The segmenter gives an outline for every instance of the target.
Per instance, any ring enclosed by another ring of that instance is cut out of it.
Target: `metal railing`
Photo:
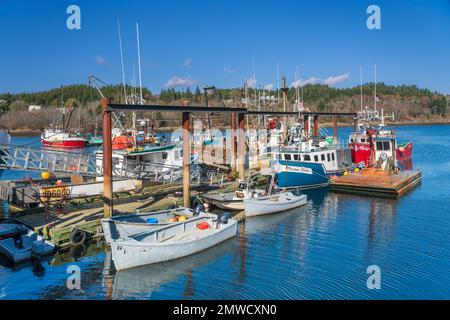
[[[58,173],[77,174],[89,176],[102,176],[103,170],[101,163],[101,158],[94,154],[71,153],[53,150],[39,149],[9,145],[0,145],[0,169],[27,171],[48,171],[54,173]],[[141,162],[124,158],[113,157],[113,177],[143,179],[164,183],[169,183],[181,181],[183,176],[183,168],[180,166],[168,165],[159,163]],[[192,165],[190,173],[191,182],[198,183],[222,183],[224,178],[223,174],[203,168],[198,165]]]

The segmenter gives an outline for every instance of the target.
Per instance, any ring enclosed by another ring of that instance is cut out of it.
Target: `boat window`
[[[361,139],[361,143],[365,143],[366,141],[366,139]]]
[[[376,146],[377,150],[382,151],[383,149],[383,145],[381,141],[377,141],[379,142],[376,142]]]
[[[325,161],[325,154],[321,154],[321,161]]]
[[[295,161],[299,161],[299,155],[298,154],[294,154],[293,156]]]
[[[390,145],[389,141],[385,141],[384,140],[383,145],[385,151],[389,151],[390,149]]]
[[[349,142],[354,143],[354,139],[353,138],[349,140],[351,141]]]
[[[327,161],[330,162],[330,155],[331,154],[327,153]]]
[[[310,155],[304,155],[304,161],[311,161],[311,159]]]
[[[162,155],[162,159],[165,160],[168,158],[168,153],[167,152],[163,152]]]
[[[317,162],[319,161],[318,155],[314,155],[314,161]]]
[[[284,157],[285,160],[291,160],[291,154],[285,154]]]
[[[334,153],[330,154],[332,155],[332,160],[335,161],[335,154]]]

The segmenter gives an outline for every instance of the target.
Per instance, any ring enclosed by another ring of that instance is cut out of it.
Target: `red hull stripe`
[[[60,141],[54,141],[42,140],[42,143],[46,146],[56,147],[65,148],[82,148],[86,146],[86,141],[84,140],[80,140]]]

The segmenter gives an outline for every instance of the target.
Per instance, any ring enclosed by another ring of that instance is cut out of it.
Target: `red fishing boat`
[[[41,136],[41,141],[44,146],[53,148],[74,149],[78,149],[86,147],[88,142],[86,138],[76,130],[69,130],[69,124],[73,113],[76,107],[72,107],[69,113],[69,116],[66,122],[66,109],[63,105],[62,110],[62,120],[61,118],[62,125],[57,127],[55,119],[52,126],[53,127],[45,129]]]
[[[363,164],[367,167],[379,160],[385,160],[390,158],[399,162],[400,165],[412,158],[412,151],[413,145],[411,141],[401,142],[397,142],[396,133],[394,129],[385,128],[383,111],[381,109],[381,117],[378,116],[378,112],[370,110],[366,109],[358,113],[358,123],[356,131],[349,135],[349,146],[351,150],[352,161],[356,164]],[[381,124],[377,126],[370,126],[370,122],[381,118]]]
[[[54,128],[56,129],[46,129],[41,136],[41,140],[44,146],[48,147],[57,148],[72,148],[74,149],[79,148],[83,148],[87,145],[87,141],[84,137],[69,133],[64,131],[65,130]]]

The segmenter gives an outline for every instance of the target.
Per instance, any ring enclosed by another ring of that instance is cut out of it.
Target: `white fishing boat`
[[[116,240],[131,236],[163,226],[180,221],[181,222],[187,219],[189,219],[196,215],[191,209],[183,208],[175,208],[175,209],[155,211],[154,212],[127,214],[115,216],[111,218],[102,219],[101,222],[104,235],[107,244],[109,244]]]
[[[23,234],[17,237],[9,237],[0,241],[0,252],[2,253],[12,261],[15,263],[18,263],[23,261],[30,260],[33,256],[38,257],[47,255],[52,253],[55,249],[55,245],[46,240],[42,237],[38,235],[33,231],[29,230],[28,234]]]
[[[292,209],[303,205],[307,203],[307,195],[295,195],[291,192],[280,192],[282,193],[273,194],[268,196],[245,199],[244,200],[245,213],[246,217],[251,217],[255,216],[262,215],[284,211]]]
[[[210,214],[196,217],[181,223],[170,224],[147,232],[116,241],[113,241],[111,245],[113,261],[117,270],[121,270],[181,258],[205,250],[233,237],[237,234],[237,220],[229,219],[229,215],[224,215],[220,218],[216,215]]]

